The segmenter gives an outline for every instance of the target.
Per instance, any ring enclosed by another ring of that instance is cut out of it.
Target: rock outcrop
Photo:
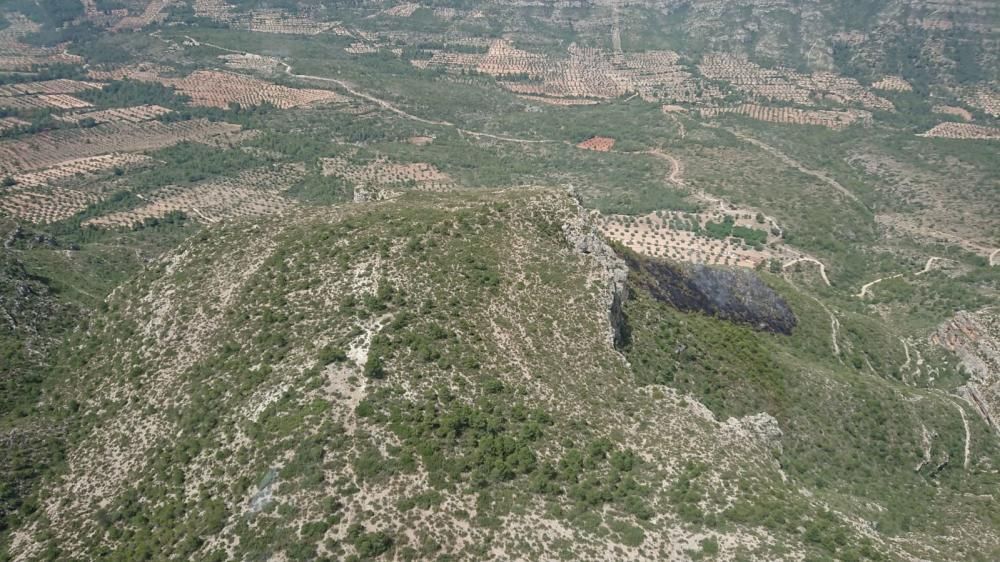
[[[1000,431],[1000,358],[1000,309],[989,308],[974,312],[959,311],[952,319],[940,326],[936,332],[930,336],[931,343],[944,347],[957,355],[970,376],[967,384],[958,389],[959,394],[966,398],[994,430]]]
[[[600,265],[609,288],[606,295],[610,332],[610,339],[615,348],[620,348],[628,342],[628,329],[622,307],[625,299],[628,271],[625,261],[621,259],[600,234],[587,212],[582,206],[578,206],[577,215],[562,225],[562,230],[567,241],[578,254],[590,256]]]

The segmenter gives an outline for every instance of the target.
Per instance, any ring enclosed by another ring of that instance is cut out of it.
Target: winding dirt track
[[[923,269],[915,273],[915,275],[921,275],[930,271],[932,266],[934,262],[939,261],[943,261],[954,262],[954,260],[947,258],[935,257],[929,257]]]
[[[818,266],[822,279],[828,287],[832,285],[831,284],[827,276],[825,265],[817,259],[808,257],[802,257],[794,260],[783,265],[782,268],[786,269],[797,263],[804,262],[814,263]]]
[[[885,280],[903,277],[903,274],[895,274],[895,275],[879,278],[862,286],[860,292],[856,296],[860,298],[863,298],[869,294],[870,294],[870,288],[875,285]]]
[[[451,122],[424,118],[405,111],[385,100],[353,88],[350,84],[343,80],[321,76],[294,73],[291,65],[283,61],[278,61],[283,65],[285,74],[293,78],[331,83],[355,97],[360,98],[375,104],[383,109],[410,120],[429,125],[455,128],[459,133],[479,138],[487,138],[500,141],[524,144],[546,144],[563,142],[549,139],[525,139],[481,132],[462,128]],[[188,36],[184,37],[195,46],[205,46],[231,53],[240,54],[255,54],[249,52],[230,49],[210,43],[198,41]]]
[[[955,405],[958,409],[961,416],[965,432],[964,459],[963,467],[967,470],[969,466],[970,448],[970,431],[968,421],[965,414],[964,409],[961,405],[956,403]]]
[[[789,166],[804,174],[809,175],[818,179],[830,186],[849,199],[868,209],[867,206],[855,195],[836,180],[821,172],[807,168],[802,164],[796,160],[782,152],[778,149],[759,140],[737,131],[728,128],[702,123],[703,126],[714,128],[720,128],[732,134],[738,138],[759,148],[770,154]]]

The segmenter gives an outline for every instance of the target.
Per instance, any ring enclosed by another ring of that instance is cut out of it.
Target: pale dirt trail
[[[1000,260],[996,260],[996,258],[1000,252],[1000,248],[999,248],[991,252],[990,256],[988,261],[990,266],[992,266],[1000,264]]]
[[[672,183],[681,187],[686,187],[683,177],[683,167],[680,161],[675,157],[658,149],[652,149],[641,153],[646,154],[668,161],[671,165],[671,170],[668,176],[665,178],[668,183]],[[710,194],[702,190],[692,190],[692,195],[696,198],[701,200],[711,205],[718,205],[720,211],[724,212],[731,211],[739,211],[735,207],[727,201],[721,198]],[[783,230],[774,218],[768,215],[761,213],[772,228],[777,231],[778,237],[783,236]],[[755,209],[744,209],[745,212],[754,213],[759,212]]]
[[[383,109],[410,120],[429,125],[436,126],[450,127],[456,129],[459,133],[479,138],[487,138],[507,142],[526,144],[546,144],[563,142],[549,139],[525,139],[487,133],[464,129],[448,121],[423,118],[405,111],[387,101],[356,89],[344,80],[328,77],[294,73],[291,65],[283,61],[279,61],[283,67],[286,75],[298,79],[320,81],[334,84],[354,97],[360,98],[375,104]],[[205,46],[231,53],[240,54],[255,54],[249,52],[230,49],[210,43],[198,41],[188,36],[184,36],[196,46]]]
[[[943,261],[954,262],[955,260],[950,259],[946,258],[936,257],[930,257],[925,264],[924,268],[916,273],[915,275],[921,275],[930,271],[932,266],[934,262],[939,261]]]
[[[853,201],[861,205],[867,209],[867,206],[848,189],[834,179],[821,172],[807,168],[799,162],[782,152],[778,149],[759,140],[734,130],[709,124],[702,123],[703,126],[714,128],[720,128],[732,134],[738,138],[755,146],[774,156],[784,163],[800,172],[818,179],[830,186],[843,195]]]
[[[963,424],[965,432],[964,459],[963,466],[966,471],[969,467],[970,449],[970,431],[968,421],[965,414],[964,409],[960,404],[955,404],[956,408],[958,408]]]
[[[827,314],[830,319],[831,327],[831,340],[832,354],[837,360],[843,364],[841,356],[841,351],[838,343],[839,329],[839,321],[828,307],[821,301],[817,298],[803,291],[790,279],[783,276],[788,283],[798,292],[814,300]]]
[[[875,285],[885,280],[903,277],[903,274],[895,274],[895,275],[879,278],[862,286],[860,292],[856,296],[860,298],[863,298],[869,294],[870,294],[870,288]]]
[[[801,257],[803,258],[798,258],[782,266],[783,270],[789,268],[797,263],[804,262],[812,263],[818,266],[821,277],[827,286],[832,286],[827,275],[825,265],[817,259],[809,257]]]

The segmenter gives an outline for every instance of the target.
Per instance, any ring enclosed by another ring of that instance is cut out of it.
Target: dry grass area
[[[698,68],[706,78],[728,82],[737,90],[752,97],[763,100],[779,100],[804,105],[811,105],[818,101],[825,100],[840,103],[859,103],[870,109],[894,110],[894,106],[890,101],[874,94],[854,79],[826,72],[804,74],[786,69],[772,69],[764,68],[748,59],[745,55],[726,53],[716,53],[705,56]]]
[[[253,106],[269,103],[279,108],[284,109],[320,102],[334,102],[345,101],[344,97],[330,90],[292,88],[275,84],[246,75],[228,72],[206,71],[197,71],[184,78],[159,77],[155,80],[167,86],[175,87],[180,93],[190,96],[192,105],[225,108],[231,103],[237,103],[243,106]]]
[[[995,140],[1000,139],[1000,128],[990,127],[964,123],[947,122],[936,125],[931,129],[919,135],[923,137],[976,140]]]
[[[131,107],[119,108],[57,115],[56,119],[67,122],[76,123],[89,119],[98,124],[107,123],[137,123],[152,120],[171,112],[171,110],[157,105],[143,105]]]
[[[588,150],[592,150],[600,152],[606,152],[611,151],[615,143],[615,139],[606,137],[595,136],[576,145],[579,148]]]
[[[213,223],[230,218],[281,215],[289,212],[296,207],[295,203],[280,194],[302,176],[304,168],[300,165],[257,169],[244,172],[235,177],[210,180],[191,187],[167,187],[142,198],[149,200],[147,204],[132,210],[113,213],[89,220],[84,224],[107,228],[129,227],[149,219],[162,217],[172,212],[182,212],[192,219]]]
[[[937,105],[932,107],[932,111],[936,113],[955,116],[958,117],[964,121],[968,122],[973,120],[973,115],[967,110],[963,108],[954,106]]]
[[[635,217],[623,215],[601,216],[597,222],[600,232],[609,239],[616,241],[643,255],[666,258],[685,262],[712,265],[728,265],[752,268],[771,258],[789,257],[777,251],[770,245],[757,250],[746,245],[740,240],[730,238],[722,240],[695,233],[690,227],[692,221],[703,227],[709,220],[719,221],[724,217],[722,213],[697,214],[669,211],[658,211],[644,216]],[[737,225],[759,228],[762,226],[755,223],[751,214],[733,214]]]
[[[436,190],[449,189],[453,183],[450,177],[431,164],[423,163],[399,163],[393,162],[384,157],[380,157],[372,162],[365,164],[357,164],[345,158],[326,158],[321,160],[324,175],[340,177],[352,184],[355,188],[368,189],[399,187],[410,187],[423,190]]]
[[[786,107],[772,107],[753,104],[743,104],[739,106],[724,108],[704,108],[699,111],[702,117],[713,117],[726,113],[733,113],[749,117],[756,120],[778,123],[783,123],[824,126],[836,130],[844,129],[859,122],[869,126],[873,120],[870,112],[852,109],[840,111],[824,110],[809,110]]]
[[[241,130],[239,125],[196,119],[171,123],[163,123],[155,120],[139,123],[108,123],[84,129],[63,129],[44,132],[25,138],[0,142],[0,174],[16,174],[50,167],[69,161],[116,152],[136,152],[161,148],[184,141],[207,142],[216,137],[230,135]]]

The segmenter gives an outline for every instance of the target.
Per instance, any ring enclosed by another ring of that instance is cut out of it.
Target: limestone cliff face
[[[1000,359],[1000,309],[990,308],[974,312],[960,311],[952,319],[940,326],[930,338],[931,342],[941,346],[957,354],[963,365],[970,374],[969,382],[959,390],[994,430],[1000,431]]]
[[[581,206],[574,217],[562,226],[565,238],[578,254],[590,256],[598,263],[608,286],[606,301],[610,328],[609,335],[611,343],[617,348],[625,344],[628,338],[627,327],[622,308],[626,295],[626,283],[628,271],[625,261],[619,257],[598,232],[586,210]]]

